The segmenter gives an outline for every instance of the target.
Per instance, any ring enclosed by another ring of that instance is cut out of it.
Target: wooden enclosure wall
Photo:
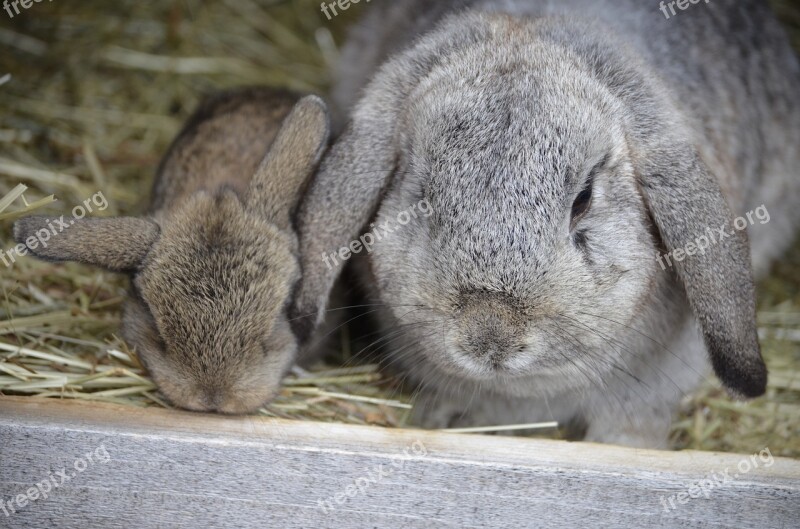
[[[594,444],[284,421],[261,418],[238,418],[26,398],[0,398],[0,528],[64,527],[73,528],[255,527],[296,528],[580,527],[800,528],[800,462],[761,454],[745,455],[637,450]]]

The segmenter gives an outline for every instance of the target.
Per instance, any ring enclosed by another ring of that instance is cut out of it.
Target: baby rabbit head
[[[377,226],[396,224],[413,204],[425,204],[431,215],[412,215],[410,221],[384,234],[372,249],[371,267],[379,295],[406,338],[405,357],[418,353],[449,375],[483,381],[540,375],[542,379],[579,380],[600,383],[644,348],[652,349],[656,326],[674,325],[675,315],[664,307],[673,280],[693,308],[717,374],[731,392],[751,397],[763,393],[766,375],[755,332],[754,299],[748,247],[745,238],[735,235],[664,271],[655,255],[684,246],[710,228],[731,224],[732,216],[719,187],[702,162],[678,115],[644,65],[604,40],[586,38],[594,32],[531,22],[528,27],[508,18],[469,15],[454,18],[382,67],[355,109],[352,122],[322,164],[317,183],[333,180],[332,171],[352,177],[368,169],[383,168],[384,187],[370,195]]]
[[[286,119],[244,193],[236,193],[231,187],[197,192],[152,218],[112,218],[79,220],[34,255],[52,261],[76,261],[131,275],[131,295],[124,308],[123,335],[135,348],[162,393],[175,405],[189,410],[241,413],[257,410],[277,393],[281,381],[295,358],[298,347],[286,316],[287,301],[300,275],[292,216],[328,140],[327,112],[321,100],[310,96],[300,101]],[[23,240],[47,222],[47,218],[33,217],[19,221],[15,227],[16,239]]]

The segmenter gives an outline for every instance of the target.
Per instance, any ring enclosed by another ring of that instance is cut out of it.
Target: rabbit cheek
[[[132,299],[126,304],[122,332],[125,339],[135,350],[139,359],[156,384],[162,395],[175,406],[192,410],[202,410],[201,406],[193,403],[193,398],[189,389],[191,385],[190,377],[180,369],[176,368],[166,355],[166,348],[157,331],[151,315],[142,302]]]
[[[157,358],[164,355],[164,344],[158,332],[152,315],[134,287],[130,298],[126,301],[123,311],[123,319],[121,332],[123,337],[134,349],[140,361],[151,376],[155,376],[156,369],[154,364]]]

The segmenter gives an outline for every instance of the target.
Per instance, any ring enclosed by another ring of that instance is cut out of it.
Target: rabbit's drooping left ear
[[[326,105],[318,96],[309,95],[300,100],[285,119],[267,154],[254,175],[249,188],[248,204],[251,209],[258,212],[281,228],[290,228],[292,213],[297,207],[311,177],[328,143],[330,124]]]
[[[706,248],[704,254],[673,261],[676,271],[684,286],[688,300],[700,325],[715,373],[732,394],[751,398],[761,395],[766,391],[767,369],[761,356],[756,324],[755,293],[749,246],[745,232],[732,230],[734,217],[727,205],[718,184],[710,175],[695,149],[688,145],[679,143],[659,156],[651,153],[640,175],[643,190],[649,210],[668,251],[685,248],[710,230],[724,229],[729,236]]]
[[[615,77],[606,79],[606,84],[627,107],[632,118],[628,139],[634,154],[642,193],[653,221],[668,252],[685,248],[710,231],[725,230],[729,235],[708,246],[703,254],[672,261],[685,290],[688,301],[699,323],[715,373],[732,394],[752,398],[763,394],[766,390],[767,370],[761,355],[757,332],[754,283],[750,251],[746,232],[733,230],[734,218],[716,178],[710,174],[697,149],[688,139],[693,137],[678,117],[681,113],[660,95],[668,91],[656,81],[641,73],[647,70],[644,66],[635,67],[637,60],[630,56],[626,63],[618,62],[612,68],[598,69],[596,73],[602,77],[613,71]],[[608,48],[602,55],[608,57],[620,57]],[[606,44],[596,44],[599,49]]]
[[[100,267],[113,272],[131,272],[138,268],[159,236],[160,230],[157,224],[149,219],[125,217],[115,218],[88,218],[64,222],[43,216],[34,216],[18,220],[14,226],[14,237],[18,243],[25,244],[31,237],[36,238],[38,232],[45,231],[51,234],[44,244],[37,244],[35,248],[28,246],[28,251],[39,258],[55,262],[72,261]]]

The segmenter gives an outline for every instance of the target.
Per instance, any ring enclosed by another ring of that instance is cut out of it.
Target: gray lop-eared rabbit
[[[346,128],[326,156],[298,216],[303,277],[294,307],[303,334],[321,321],[328,292],[343,263],[324,259],[373,226],[395,226],[371,247],[367,267],[396,364],[420,387],[417,421],[429,427],[515,423],[555,419],[582,439],[636,446],[664,447],[677,401],[707,375],[708,358],[722,384],[736,397],[755,397],[765,392],[767,376],[756,333],[753,269],[759,275],[792,241],[800,214],[800,102],[800,68],[785,35],[764,1],[714,0],[665,19],[657,3],[638,0],[399,0],[371,5],[342,53],[342,73],[335,95],[341,109],[351,112]],[[727,234],[700,252],[662,269],[656,258],[724,227]],[[772,221],[751,233],[753,261],[747,233],[733,229],[734,218],[765,205]],[[433,212],[398,227],[399,215],[424,198]]]
[[[296,359],[298,346],[287,317],[288,299],[300,276],[297,238],[291,218],[328,141],[328,114],[323,102],[315,96],[299,97],[291,93],[265,88],[246,88],[218,94],[200,106],[173,143],[159,167],[148,215],[142,218],[100,218],[80,220],[32,254],[54,261],[76,261],[131,275],[131,294],[124,309],[123,336],[135,347],[159,388],[173,404],[190,410],[241,413],[257,409],[278,392],[280,381]],[[14,233],[20,243],[48,224],[48,217],[31,217],[16,222]]]

